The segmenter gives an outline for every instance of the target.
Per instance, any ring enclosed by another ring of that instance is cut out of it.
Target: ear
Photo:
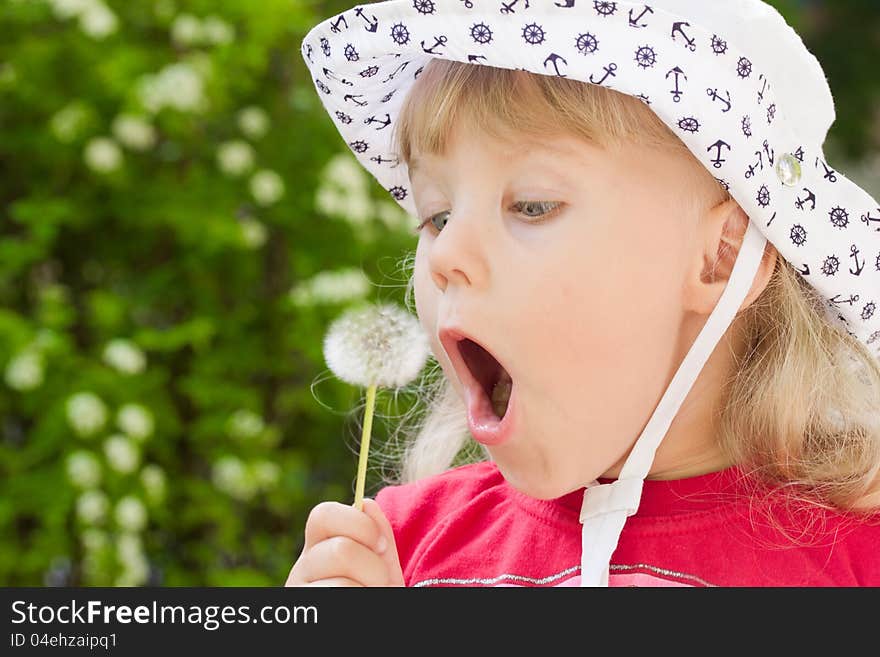
[[[694,255],[694,265],[685,282],[685,309],[706,316],[711,314],[727,285],[748,225],[749,217],[734,199],[729,199],[709,208],[701,218],[698,228],[697,251]],[[739,310],[746,308],[757,299],[765,288],[775,268],[778,252],[768,240],[754,283]]]

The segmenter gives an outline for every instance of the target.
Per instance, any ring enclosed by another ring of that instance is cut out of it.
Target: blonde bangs
[[[415,152],[441,156],[445,154],[453,127],[460,122],[497,140],[520,143],[567,135],[574,136],[604,150],[613,151],[626,143],[680,155],[689,161],[692,174],[685,184],[690,191],[703,191],[700,197],[713,204],[730,198],[729,194],[695,157],[673,131],[640,99],[608,88],[560,77],[533,74],[525,71],[471,64],[435,58],[426,64],[404,103],[392,134],[394,149],[401,161],[409,165]]]

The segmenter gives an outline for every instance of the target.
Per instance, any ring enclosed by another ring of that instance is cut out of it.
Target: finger
[[[303,586],[318,587],[363,587],[363,585],[352,579],[345,577],[333,577],[311,582]]]
[[[325,501],[315,506],[310,513],[305,525],[305,535],[304,550],[308,550],[315,545],[333,536],[347,536],[371,549],[377,549],[381,534],[374,521],[362,511],[351,506],[331,501]]]
[[[363,586],[389,586],[389,577],[385,560],[371,549],[356,541],[345,536],[334,536],[313,546],[298,571],[298,576],[302,581],[311,582],[334,577],[348,577]]]
[[[393,528],[378,503],[373,498],[365,498],[364,503],[364,512],[370,516],[376,523],[382,536],[387,539],[387,548],[380,554],[386,565],[389,579],[388,586],[406,586],[398,554]]]

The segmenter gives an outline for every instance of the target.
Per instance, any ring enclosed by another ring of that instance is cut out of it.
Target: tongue
[[[493,410],[499,418],[503,417],[507,409],[512,387],[512,380],[507,371],[502,369],[500,378],[494,386],[492,390],[491,399]]]

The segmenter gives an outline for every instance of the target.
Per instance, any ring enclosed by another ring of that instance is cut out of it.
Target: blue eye
[[[519,201],[510,207],[517,209],[528,207],[549,207],[552,209],[533,214],[522,212],[525,216],[533,219],[539,217],[545,217],[537,221],[530,222],[537,224],[547,220],[553,216],[561,209],[562,203],[558,202],[526,201]],[[451,211],[446,210],[426,218],[414,229],[417,234],[429,221],[438,231],[442,230],[442,227],[438,228],[434,221],[437,218]],[[448,219],[443,224],[444,227]]]

